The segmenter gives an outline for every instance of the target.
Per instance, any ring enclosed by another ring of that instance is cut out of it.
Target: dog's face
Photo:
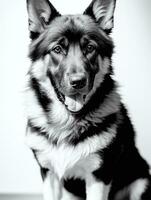
[[[37,61],[39,59],[45,59],[47,56],[47,74],[50,78],[58,92],[64,97],[64,103],[69,111],[77,113],[82,109],[94,89],[100,84],[107,73],[110,73],[110,61],[113,49],[113,45],[111,40],[108,35],[112,28],[113,20],[113,13],[115,5],[115,1],[111,0],[102,1],[100,0],[93,1],[83,15],[73,15],[61,16],[52,5],[46,0],[28,0],[29,25],[32,40],[30,56],[33,61]],[[104,15],[105,10],[106,8],[106,12]]]

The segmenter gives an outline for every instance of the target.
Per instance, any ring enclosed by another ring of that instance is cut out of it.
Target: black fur
[[[37,134],[40,135],[45,136],[48,140],[48,136],[46,131],[42,130],[42,128],[33,124],[31,120],[29,118],[28,122],[28,126],[31,130],[32,132]]]
[[[117,86],[113,78],[112,61],[112,55],[114,50],[114,46],[112,40],[109,35],[112,29],[112,22],[109,29],[104,29],[100,26],[103,16],[97,20],[93,8],[95,0],[91,4],[86,10],[83,15],[69,16],[61,16],[48,0],[43,1],[51,8],[51,14],[47,23],[40,17],[38,18],[43,26],[43,32],[31,32],[31,42],[29,56],[35,68],[34,63],[40,60],[43,62],[48,55],[49,61],[45,78],[54,89],[55,94],[55,98],[46,93],[47,90],[42,90],[40,81],[33,74],[29,72],[29,84],[30,90],[34,92],[34,95],[38,102],[38,105],[44,110],[43,114],[47,117],[46,130],[43,123],[42,127],[37,123],[33,123],[31,115],[28,119],[28,126],[32,134],[38,135],[55,148],[56,152],[60,145],[64,144],[75,149],[79,146],[95,136],[100,136],[106,132],[114,136],[105,146],[92,153],[97,155],[101,163],[97,169],[90,172],[97,182],[102,182],[106,185],[111,184],[108,200],[116,200],[116,194],[120,191],[128,187],[135,181],[141,179],[145,179],[149,182],[146,189],[143,193],[139,200],[151,200],[151,177],[149,173],[149,166],[146,161],[142,158],[135,144],[135,131],[125,107],[121,102],[119,94],[117,92]],[[63,184],[66,189],[76,195],[86,199],[86,184],[82,177],[77,178],[73,177],[63,177]],[[71,75],[76,75],[77,71],[84,74],[87,81],[88,87],[84,90],[75,91],[68,82]],[[89,100],[85,102],[79,112],[74,112],[67,107],[72,105],[65,104],[66,97],[71,97],[69,101],[76,101],[81,93],[83,98],[90,93],[91,89],[95,91],[91,96]],[[59,123],[54,115],[54,102],[62,108],[61,112],[65,112],[66,121],[62,122],[59,117]],[[39,154],[38,149],[32,149],[36,159],[40,166],[43,180],[44,180],[48,172],[47,166],[43,166],[38,159]],[[86,53],[85,48],[82,42],[85,38],[89,43],[93,41],[96,45],[95,52]],[[100,80],[100,85],[95,88],[95,77],[100,69],[101,73]],[[54,49],[55,45],[59,45],[61,49],[61,53],[55,52]],[[119,200],[130,200],[130,195],[127,194]],[[61,45],[58,40],[65,38],[67,44]],[[70,133],[61,139],[60,134]],[[109,62],[107,65],[103,64],[106,58]],[[53,135],[51,131],[54,131],[54,126],[57,133]],[[84,158],[81,152],[80,159]],[[112,14],[110,20],[113,22]],[[113,1],[115,9],[115,0]],[[99,2],[105,3],[104,0]],[[106,67],[105,71],[102,67]],[[34,23],[30,21],[28,23]],[[28,0],[27,3],[31,2]]]
[[[107,131],[108,128],[115,123],[116,123],[117,119],[117,113],[116,113],[109,115],[103,119],[102,118],[102,122],[96,123],[95,125],[91,123],[91,121],[86,123],[89,123],[89,125],[87,125],[87,128],[83,133],[82,129],[84,128],[77,123],[77,127],[76,132],[73,136],[71,136],[67,139],[69,143],[75,146],[79,144],[80,143],[84,142],[84,140],[88,139],[86,138],[92,137],[92,136],[101,134],[103,131]],[[80,121],[82,120],[81,118]]]
[[[92,96],[91,98],[85,106],[82,111],[83,113],[83,115],[80,114],[80,116],[84,116],[88,113],[96,109],[98,109],[98,107],[102,104],[105,99],[114,88],[115,90],[116,86],[116,85],[114,81],[111,77],[111,74],[110,73],[108,74],[104,77],[104,81],[103,82],[100,86],[101,87],[98,87],[96,91]]]
[[[134,145],[134,137],[135,133],[132,125],[127,114],[127,112],[123,105],[121,105],[121,115],[122,117],[118,127],[117,135],[116,139],[103,152],[100,152],[101,158],[103,155],[103,159],[104,161],[103,166],[99,169],[93,172],[97,179],[103,180],[105,184],[109,184],[112,180],[113,181],[109,199],[112,200],[117,191],[121,190],[125,187],[129,185],[133,182],[140,178],[146,178],[148,179],[150,177],[149,172],[149,167],[145,160],[141,157],[137,149]]]
[[[31,78],[30,82],[30,86],[34,91],[36,95],[40,105],[41,105],[45,112],[46,112],[50,111],[48,109],[49,104],[51,103],[51,99],[49,99],[49,98],[45,92],[43,91],[42,90],[38,81],[38,80],[35,79],[37,78]]]
[[[147,163],[140,155],[137,149],[134,144],[135,142],[134,137],[135,139],[135,132],[129,118],[126,110],[123,104],[121,104],[120,115],[120,119],[117,124],[119,124],[116,138],[107,148],[102,151],[98,153],[103,160],[103,165],[97,170],[93,172],[94,175],[98,181],[103,181],[107,185],[112,182],[111,190],[109,196],[109,200],[114,200],[117,192],[123,189],[141,177],[142,178],[147,178],[149,181],[148,186],[146,190],[142,195],[141,200],[150,200],[151,196],[151,177],[149,173],[149,167]],[[74,194],[83,198],[85,197],[85,192],[81,191],[82,184],[84,188],[84,181],[80,180],[70,179],[65,180],[65,188]],[[128,194],[121,200],[130,200]],[[83,141],[79,139],[79,142]]]
[[[46,27],[55,17],[61,16],[60,14],[50,2],[49,0],[43,0],[44,3],[47,4],[48,7],[50,7],[51,13],[50,18],[49,16],[48,22],[45,22],[44,18],[40,16],[39,19],[40,22],[43,27],[45,23]],[[32,40],[36,40],[40,35],[41,34],[38,29],[35,33],[35,31],[30,31],[30,37]],[[27,9],[29,13],[29,7],[28,7],[30,3],[30,0],[26,0],[27,2]],[[32,22],[33,24],[33,22],[30,18],[29,21],[29,26],[30,26]],[[37,14],[39,14],[40,10],[37,10]]]
[[[84,180],[76,179],[70,178],[72,179],[68,179],[64,180],[64,187],[70,192],[75,195],[79,197],[81,197],[85,199],[86,197],[86,195],[85,188],[86,190],[85,186],[85,182]]]
[[[95,41],[98,45],[98,50],[100,54],[104,59],[104,57],[108,57],[110,58],[112,56],[114,47],[113,43],[111,39],[110,40],[105,37],[104,36],[101,31],[101,29],[99,33],[99,28],[97,24],[96,23],[96,27],[92,27],[93,31],[91,29],[88,25],[84,24],[84,29],[76,24],[71,20],[72,21],[68,24],[67,25],[61,24],[60,27],[59,31],[54,35],[51,31],[53,32],[53,28],[48,26],[49,29],[47,30],[43,33],[40,36],[36,41],[33,41],[34,47],[35,48],[31,48],[29,55],[30,59],[33,61],[35,61],[39,59],[44,57],[49,51],[48,46],[45,45],[45,43],[51,43],[51,42],[56,40],[59,38],[64,36],[67,37],[70,43],[75,43],[79,41],[82,36],[86,34],[88,36]],[[58,21],[60,18],[62,17],[58,17]],[[65,19],[64,21],[61,23],[65,23]]]

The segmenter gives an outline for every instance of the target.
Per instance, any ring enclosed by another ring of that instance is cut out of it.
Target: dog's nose
[[[81,89],[86,86],[86,77],[83,75],[73,75],[75,76],[71,76],[70,79],[70,85],[75,89]]]

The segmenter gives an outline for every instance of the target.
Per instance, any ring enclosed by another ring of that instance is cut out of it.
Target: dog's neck
[[[118,112],[120,108],[120,97],[116,90],[115,84],[109,74],[107,77],[107,81],[104,80],[102,84],[96,88],[95,92],[91,94],[92,96],[92,101],[90,97],[90,99],[82,111],[80,115],[75,115],[68,110],[63,102],[59,99],[57,94],[48,76],[44,73],[43,77],[39,77],[37,72],[31,70],[30,73],[32,73],[34,77],[38,80],[38,84],[39,90],[39,96],[43,98],[47,97],[47,102],[48,104],[46,109],[42,110],[41,102],[40,101],[44,99],[37,99],[37,95],[34,94],[33,86],[27,93],[29,94],[29,98],[27,98],[28,104],[28,108],[29,112],[28,115],[28,119],[32,121],[32,125],[33,124],[37,126],[46,133],[49,138],[53,138],[54,141],[60,142],[65,139],[70,137],[72,135],[76,135],[76,136],[89,129],[90,124],[95,127],[111,115]],[[31,68],[40,70],[40,63],[38,67]],[[106,84],[106,81],[108,84],[110,80],[110,85]],[[32,107],[30,109],[29,103]],[[42,67],[41,70],[45,70]],[[93,109],[90,109],[92,105]],[[74,131],[77,134],[73,134]],[[90,123],[85,122],[91,122]],[[43,73],[38,73],[41,74]]]

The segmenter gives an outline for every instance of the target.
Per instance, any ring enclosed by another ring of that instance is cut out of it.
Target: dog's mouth
[[[80,91],[75,93],[60,91],[60,87],[57,87],[57,85],[53,78],[52,77],[52,76],[49,72],[49,77],[56,93],[59,100],[66,106],[67,110],[71,112],[72,114],[76,114],[80,113],[80,112],[84,106],[86,97],[86,91],[84,92]]]
[[[66,96],[65,95],[65,100],[64,102],[67,108],[70,112],[74,114],[79,113],[82,109],[84,105],[85,101],[85,95],[81,94],[74,94],[76,95]]]

